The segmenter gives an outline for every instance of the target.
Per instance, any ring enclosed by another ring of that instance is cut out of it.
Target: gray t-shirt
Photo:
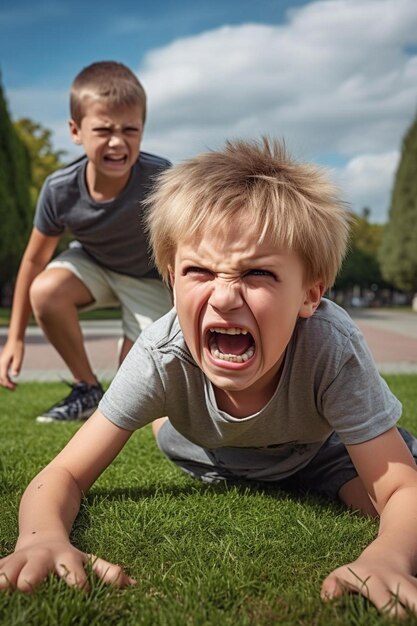
[[[218,409],[212,385],[195,363],[186,345],[174,310],[144,330],[126,358],[98,407],[110,421],[127,430],[138,429],[158,417],[167,415],[175,429],[191,441],[203,447],[212,449],[225,447],[279,449],[293,456],[285,465],[293,472],[308,462],[331,433],[336,431],[345,444],[361,443],[382,434],[397,422],[401,414],[401,405],[379,374],[361,333],[348,314],[333,302],[323,299],[315,314],[307,319],[299,319],[286,351],[283,369],[276,391],[266,406],[256,414],[243,418],[235,418]]]
[[[47,177],[40,194],[33,225],[46,236],[58,236],[68,231],[76,238],[83,248],[99,265],[119,273],[138,278],[158,276],[149,253],[148,241],[142,226],[143,202],[151,187],[155,176],[171,164],[167,160],[147,153],[141,152],[133,168],[128,183],[122,192],[113,200],[101,203],[93,200],[88,192],[85,179],[87,160],[85,156]]]

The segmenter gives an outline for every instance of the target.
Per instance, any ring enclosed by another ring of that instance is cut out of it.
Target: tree
[[[30,191],[32,207],[34,208],[40,191],[44,181],[47,176],[62,166],[62,158],[66,151],[53,149],[51,137],[53,132],[38,123],[28,118],[22,118],[14,122],[14,126],[19,136],[26,146],[30,155],[31,167],[31,184]]]
[[[30,187],[31,179],[29,154],[24,144],[20,139],[11,121],[1,83],[0,84],[0,225],[0,289],[13,278],[17,269],[31,226],[32,219],[30,197]]]
[[[391,282],[400,289],[407,292],[417,292],[417,116],[404,138],[401,157],[395,180],[392,196],[388,223],[385,227],[384,234],[379,254],[379,258],[382,272],[385,279]]]
[[[379,287],[387,286],[382,276],[378,260],[378,251],[380,247],[383,231],[383,226],[369,223],[370,209],[364,208],[361,216],[352,214],[352,224],[350,244],[349,250],[335,285],[335,290],[351,289],[356,286],[369,289],[376,285]]]

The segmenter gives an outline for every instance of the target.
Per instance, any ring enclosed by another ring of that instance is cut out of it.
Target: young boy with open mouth
[[[140,150],[147,111],[145,91],[135,74],[123,64],[113,61],[98,61],[80,71],[72,83],[70,98],[70,133],[75,144],[83,146],[85,154],[74,162],[55,172],[46,179],[39,197],[32,231],[21,262],[14,291],[12,312],[7,341],[0,354],[0,385],[11,390],[16,389],[16,379],[22,367],[24,355],[25,333],[31,311],[46,336],[66,364],[73,378],[70,394],[36,417],[38,423],[61,423],[87,419],[97,407],[104,392],[86,350],[79,320],[79,311],[118,306],[121,310],[122,338],[118,361],[121,363],[141,331],[171,308],[171,298],[152,262],[148,249],[148,242],[141,226],[140,215],[144,209],[143,202],[153,183],[153,177],[171,165],[168,160]],[[52,258],[65,231],[71,233],[75,240],[67,250]]]
[[[19,538],[14,553],[0,561],[0,586],[29,590],[53,570],[71,585],[85,585],[84,563],[92,558],[92,568],[101,579],[123,586],[135,583],[120,567],[79,551],[69,543],[68,535],[86,491],[121,450],[134,431],[152,422],[158,445],[165,454],[184,471],[207,482],[240,481],[266,483],[337,499],[356,510],[381,517],[378,537],[352,562],[340,566],[323,581],[321,595],[325,600],[353,590],[364,595],[380,609],[401,614],[407,606],[417,612],[417,503],[416,440],[407,432],[396,428],[402,407],[379,374],[363,338],[347,313],[322,295],[333,283],[345,254],[350,218],[335,188],[320,169],[291,160],[280,142],[265,140],[261,142],[228,142],[223,150],[200,155],[163,172],[149,201],[148,226],[157,268],[173,290],[175,308],[144,331],[127,356],[97,410],[55,459],[31,482],[22,499]]]

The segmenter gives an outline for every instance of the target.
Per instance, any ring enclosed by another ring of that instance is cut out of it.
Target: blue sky
[[[417,111],[417,0],[224,0],[169,0],[74,2],[10,0],[0,8],[0,70],[12,118],[29,117],[52,129],[55,148],[68,150],[67,160],[80,154],[71,144],[67,130],[69,86],[76,73],[90,62],[111,58],[127,64],[138,74],[149,95],[149,116],[142,148],[165,155],[175,162],[207,149],[221,147],[227,138],[256,138],[264,134],[284,138],[291,153],[304,160],[313,160],[330,168],[352,208],[358,212],[369,205],[373,221],[385,222],[403,137]]]

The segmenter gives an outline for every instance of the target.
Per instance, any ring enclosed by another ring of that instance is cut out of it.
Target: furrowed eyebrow
[[[94,131],[98,131],[102,132],[104,131],[115,132],[124,132],[129,131],[140,132],[142,128],[138,125],[139,126],[132,125],[128,125],[121,127],[120,128],[109,125],[110,126],[102,125],[97,125],[92,127],[93,132]]]

